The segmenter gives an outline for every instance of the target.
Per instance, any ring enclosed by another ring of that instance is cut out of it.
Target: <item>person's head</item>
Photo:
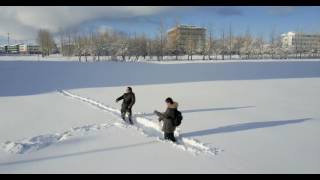
[[[167,97],[169,98],[166,98],[165,103],[166,101],[167,105],[171,105],[174,104],[173,99],[171,97]]]
[[[131,87],[127,87],[126,92],[128,93],[132,92],[132,88]]]

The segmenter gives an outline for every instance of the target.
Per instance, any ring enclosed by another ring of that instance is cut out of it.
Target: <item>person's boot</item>
[[[131,118],[129,118],[129,122],[132,126],[133,124],[133,122]]]
[[[124,122],[125,120],[125,115],[123,114],[122,113],[121,117]]]
[[[173,132],[172,134],[171,132],[170,136],[170,140],[175,143],[176,143],[176,140]]]

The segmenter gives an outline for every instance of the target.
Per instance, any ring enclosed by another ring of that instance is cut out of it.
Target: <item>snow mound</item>
[[[118,118],[120,122],[118,123],[114,123],[114,125],[120,128],[129,128],[134,129],[139,132],[143,135],[154,138],[162,142],[167,142],[163,138],[163,133],[158,123],[155,122],[151,119],[145,117],[144,114],[140,112],[133,116],[134,126],[129,125],[124,123],[121,118],[121,114],[120,110],[111,107],[103,104],[103,103],[93,100],[89,98],[83,97],[76,95],[64,90],[58,90],[62,95],[87,103],[99,109],[109,113]],[[189,138],[182,137],[177,131],[175,135],[177,138],[177,143],[169,142],[174,147],[191,153],[195,155],[202,154],[216,155],[224,150],[204,144],[197,140]]]
[[[57,143],[61,137],[60,135],[56,134],[50,134],[46,135],[42,135],[34,137],[29,139],[25,139],[17,142],[14,142],[8,141],[3,144],[3,149],[8,152],[16,154],[22,154],[38,150],[48,146],[51,144]]]
[[[16,142],[10,141],[8,141],[2,144],[2,149],[7,152],[14,154],[22,154],[34,152],[54,144],[64,141],[73,136],[80,136],[85,134],[85,133],[104,129],[109,127],[113,125],[106,123],[103,124],[99,125],[87,125],[80,127],[76,127],[69,130],[60,134],[60,133],[41,135],[27,139],[24,139]]]

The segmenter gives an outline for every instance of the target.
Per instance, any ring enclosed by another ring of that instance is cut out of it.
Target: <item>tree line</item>
[[[262,35],[257,37],[253,36],[249,28],[242,35],[235,35],[231,25],[226,29],[215,31],[211,27],[207,28],[206,35],[205,44],[201,50],[196,50],[194,41],[188,41],[185,47],[178,46],[177,42],[172,46],[168,46],[166,31],[162,22],[161,22],[155,37],[151,38],[144,34],[132,33],[131,34],[119,31],[111,30],[107,30],[102,32],[94,31],[86,32],[71,30],[60,30],[56,38],[47,30],[42,29],[38,31],[37,41],[40,46],[41,50],[43,56],[49,56],[53,51],[53,49],[59,47],[59,53],[65,56],[77,56],[79,61],[88,61],[88,56],[94,61],[100,61],[102,56],[111,60],[128,61],[137,61],[141,58],[145,60],[175,60],[184,59],[193,60],[196,55],[196,59],[207,60],[247,59],[277,59],[300,58],[320,58],[320,49],[303,49],[303,46],[298,46],[294,49],[284,48],[281,42],[281,37],[274,30],[270,32],[269,39],[266,40]]]

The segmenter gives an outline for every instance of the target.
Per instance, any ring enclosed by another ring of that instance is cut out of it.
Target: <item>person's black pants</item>
[[[127,112],[128,114],[128,115],[130,123],[132,123],[132,109],[130,108],[131,109],[126,109],[122,108],[121,111],[121,116],[123,120],[125,120],[125,116]]]
[[[173,142],[176,142],[176,140],[174,136],[174,133],[164,133],[164,136],[165,140],[169,140]]]

